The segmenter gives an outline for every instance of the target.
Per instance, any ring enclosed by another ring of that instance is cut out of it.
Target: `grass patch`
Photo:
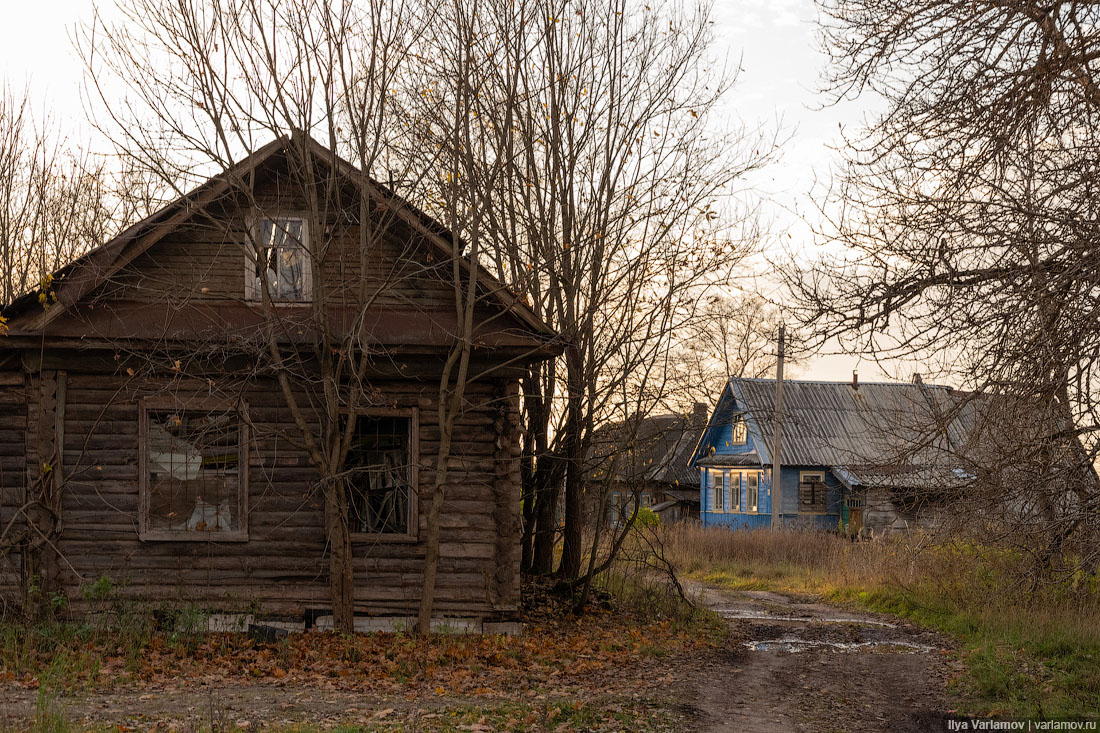
[[[952,636],[959,641],[958,657],[966,670],[949,684],[960,714],[1048,719],[1093,717],[1100,709],[1100,597],[1094,579],[1077,577],[1060,584],[1049,584],[1036,588],[1019,583],[1020,558],[1011,551],[970,543],[932,543],[922,536],[856,544],[831,534],[806,532],[734,531],[675,525],[664,530],[664,549],[675,565],[695,577],[722,588],[812,594],[839,603],[896,615]]]

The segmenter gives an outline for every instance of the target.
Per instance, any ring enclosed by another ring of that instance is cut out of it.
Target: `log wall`
[[[26,396],[24,384],[24,375],[20,372],[0,372],[0,534],[10,525],[9,536],[24,531],[23,523],[15,520],[26,490],[25,449],[26,423]],[[0,615],[11,610],[14,605],[20,602],[22,556],[17,552],[11,552],[0,558]]]
[[[249,536],[247,542],[185,541],[141,541],[138,534],[138,407],[141,397],[173,391],[186,395],[203,385],[182,385],[168,379],[158,384],[128,376],[72,372],[67,373],[62,427],[64,480],[60,495],[63,530],[58,545],[57,584],[76,609],[81,605],[81,587],[107,574],[123,595],[148,604],[194,604],[218,610],[262,609],[269,613],[291,616],[329,609],[322,501],[307,454],[293,444],[298,432],[275,382],[255,382],[243,391],[251,427],[249,470]],[[489,381],[469,385],[469,408],[459,420],[449,468],[436,604],[438,614],[489,617],[513,612],[518,606],[519,419],[516,383]],[[355,541],[356,611],[384,615],[414,613],[420,599],[424,544],[416,541]],[[419,534],[422,538],[438,449],[437,383],[407,380],[376,383],[393,407],[419,409]],[[14,443],[4,440],[3,451],[12,452]]]

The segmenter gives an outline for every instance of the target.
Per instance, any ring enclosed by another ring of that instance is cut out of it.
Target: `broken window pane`
[[[211,413],[200,411],[149,410],[147,414],[148,526],[149,530],[191,532],[228,532],[240,530],[240,420],[236,413]]]
[[[410,533],[410,444],[411,418],[400,416],[369,416],[361,415],[356,417],[355,436],[346,460],[350,530],[359,533]]]
[[[276,300],[304,301],[309,299],[311,286],[308,256],[305,245],[305,223],[303,219],[289,218],[267,219],[257,221],[257,232],[260,256],[256,266],[254,290],[258,298],[263,287],[262,280],[266,279],[271,297]]]

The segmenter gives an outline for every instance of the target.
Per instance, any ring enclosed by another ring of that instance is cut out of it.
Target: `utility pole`
[[[782,427],[784,410],[783,399],[783,375],[785,351],[785,325],[781,324],[779,328],[776,385],[772,458],[771,503],[772,527],[779,528],[781,521],[780,515],[782,502],[781,474]]]

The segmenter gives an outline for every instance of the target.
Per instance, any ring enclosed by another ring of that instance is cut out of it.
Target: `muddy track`
[[[734,634],[730,646],[703,662],[693,680],[690,700],[700,730],[756,732],[770,731],[882,731],[919,733],[944,729],[943,715],[946,710],[944,687],[948,674],[947,639],[897,619],[874,614],[845,611],[817,602],[764,591],[726,591],[695,584],[702,603],[729,620]]]

